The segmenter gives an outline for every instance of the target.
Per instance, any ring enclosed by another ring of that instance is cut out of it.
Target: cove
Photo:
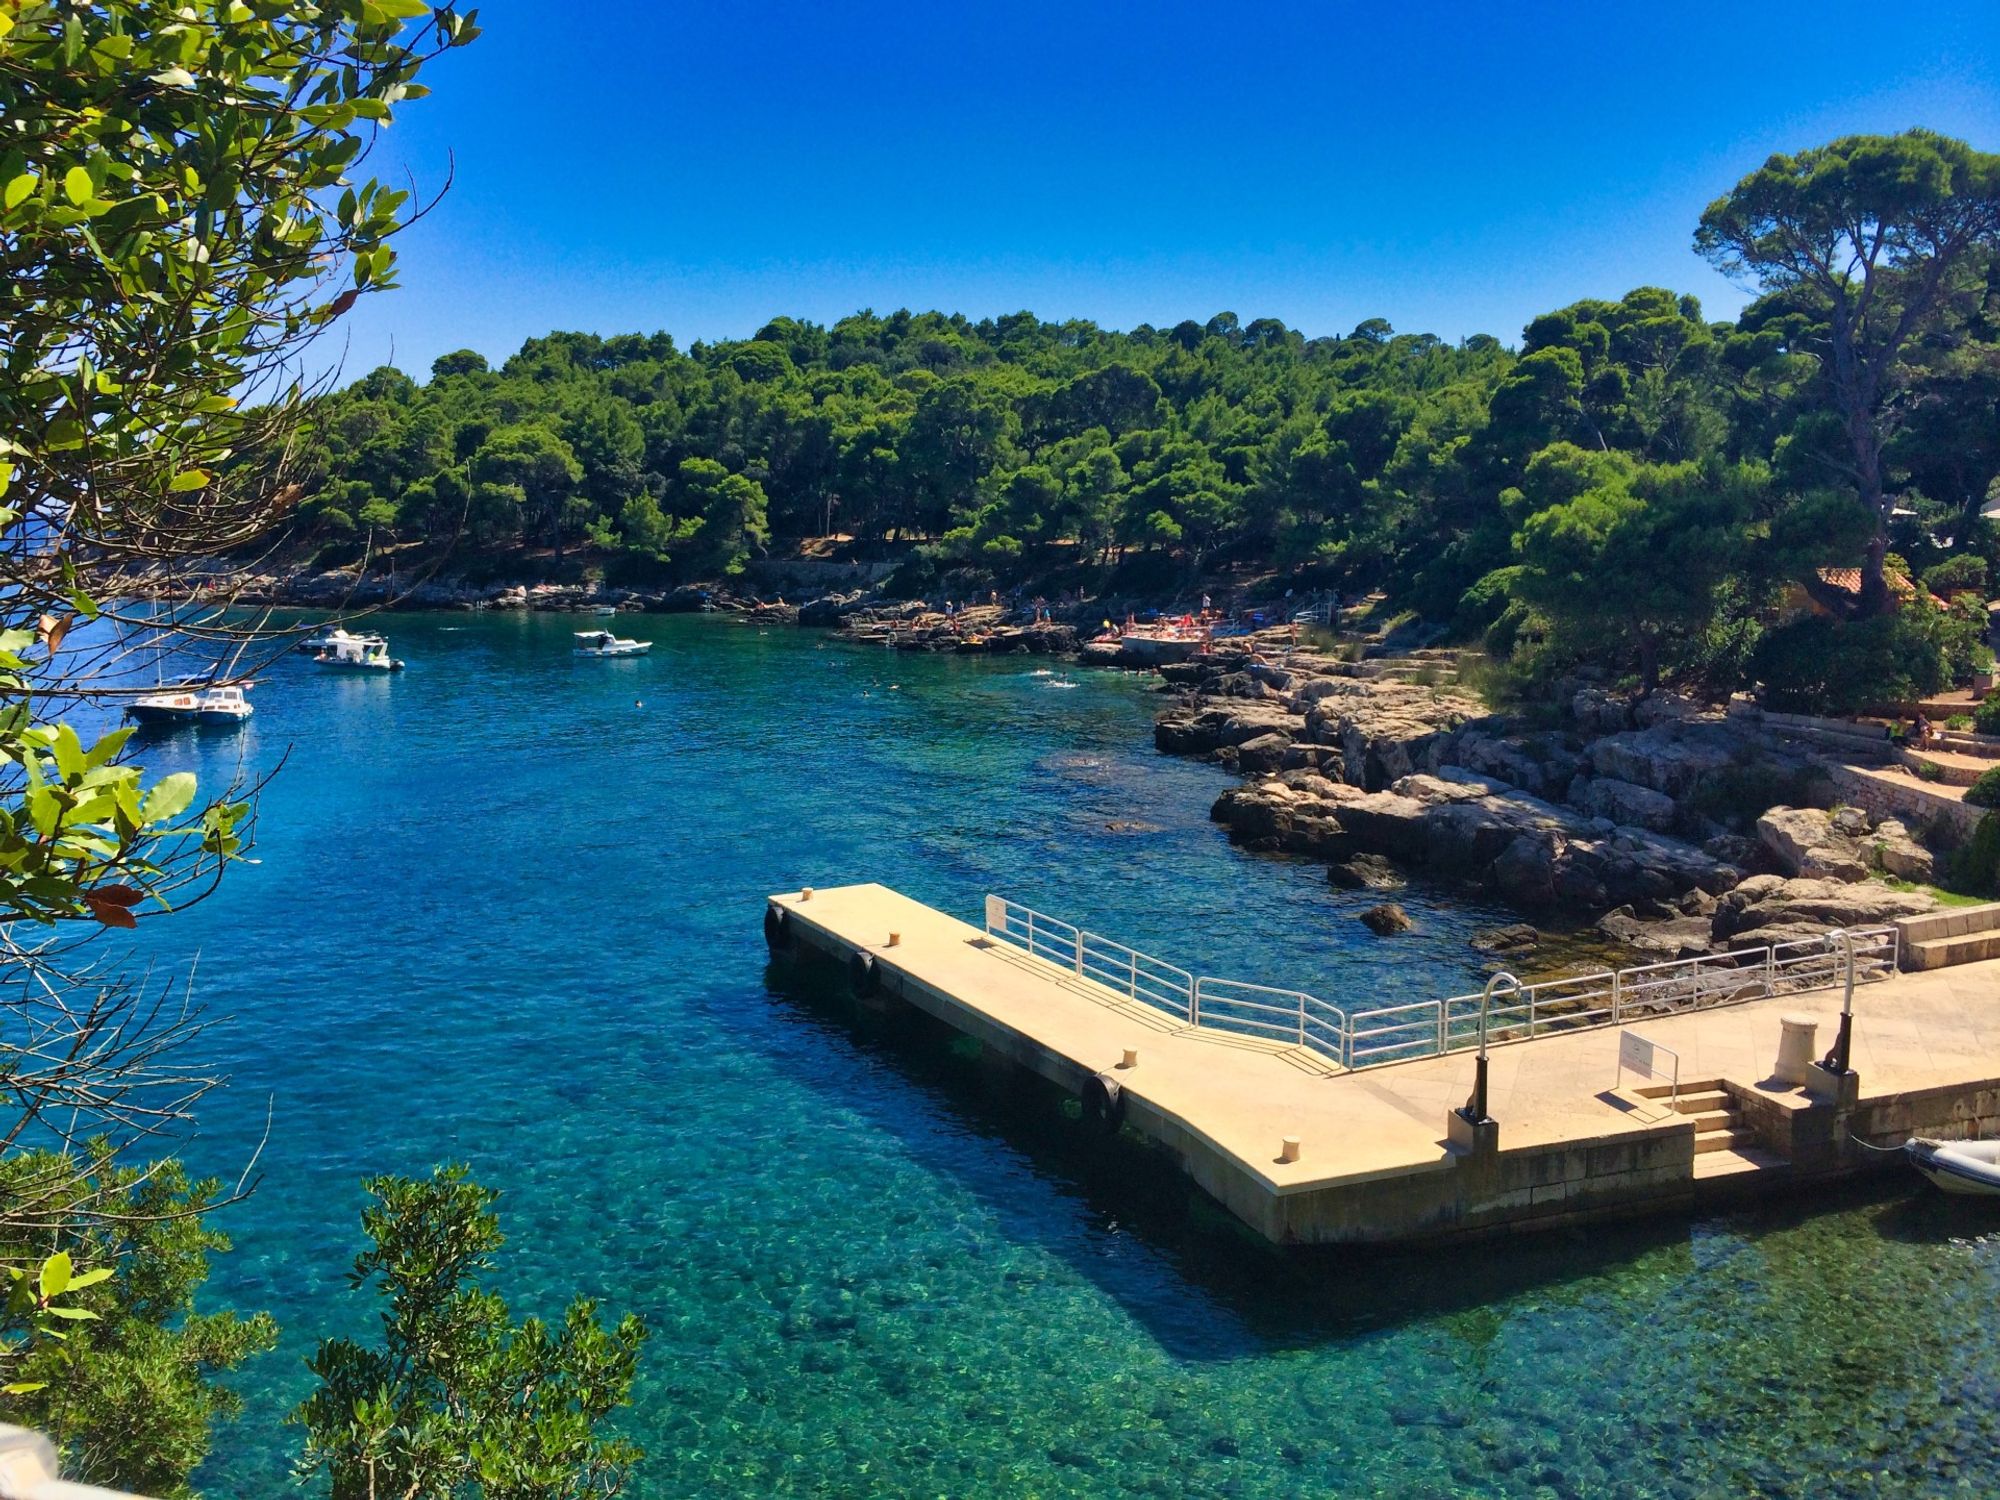
[[[652,1327],[626,1429],[648,1448],[633,1494],[1694,1495],[1991,1492],[1997,1489],[1994,1216],[1887,1183],[1726,1219],[1616,1228],[1392,1257],[1276,1254],[1145,1152],[1091,1145],[1053,1100],[916,1021],[856,1010],[835,980],[769,965],[757,923],[769,891],[877,879],[967,917],[991,889],[1197,968],[1383,1002],[1461,988],[1477,971],[1466,935],[1505,914],[1420,886],[1403,894],[1418,931],[1385,943],[1354,920],[1377,897],[1329,889],[1320,866],[1241,854],[1205,816],[1225,776],[1153,753],[1145,681],[1093,672],[1057,689],[1025,659],[916,658],[694,616],[620,620],[656,648],[633,662],[572,659],[573,618],[490,613],[378,617],[409,671],[387,681],[333,678],[294,658],[265,673],[244,734],[150,741],[149,770],[196,769],[208,787],[284,765],[264,797],[256,858],[211,900],[142,933],[143,959],[186,966],[218,1026],[202,1045],[233,1082],[206,1110],[195,1164],[233,1177],[271,1120],[256,1195],[223,1217],[237,1251],[219,1260],[208,1301],[271,1309],[285,1339],[238,1380],[248,1406],[198,1480],[211,1496],[282,1495],[295,1436],[278,1419],[307,1387],[301,1358],[320,1334],[367,1331],[373,1309],[345,1292],[365,1174],[462,1159],[502,1195],[504,1289],[520,1309],[552,1313],[577,1290]]]

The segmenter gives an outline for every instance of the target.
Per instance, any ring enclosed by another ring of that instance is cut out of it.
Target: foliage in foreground
[[[0,1196],[10,1207],[0,1225],[0,1260],[24,1268],[0,1325],[8,1342],[27,1345],[12,1363],[5,1420],[44,1431],[61,1450],[65,1478],[172,1500],[192,1494],[186,1480],[209,1451],[213,1422],[235,1414],[241,1402],[215,1378],[272,1345],[277,1331],[269,1316],[197,1311],[194,1300],[208,1273],[208,1257],[230,1245],[202,1216],[222,1193],[216,1181],[191,1182],[178,1162],[158,1162],[142,1171],[119,1165],[102,1149],[87,1162],[47,1153],[21,1153],[0,1161]]]
[[[438,1168],[427,1181],[382,1176],[366,1184],[373,1201],[361,1216],[371,1247],[356,1260],[351,1284],[385,1297],[382,1343],[370,1348],[344,1338],[323,1341],[309,1363],[322,1385],[293,1415],[308,1433],[301,1474],[330,1474],[334,1500],[369,1500],[381,1496],[477,1496],[484,1500],[576,1500],[619,1493],[642,1451],[625,1440],[598,1436],[597,1425],[628,1400],[645,1326],[632,1314],[607,1331],[589,1298],[571,1302],[558,1329],[532,1317],[516,1325],[504,1301],[479,1285],[504,1240],[492,1207],[498,1195],[467,1179],[465,1167]]]
[[[271,1341],[270,1322],[194,1311],[208,1253],[226,1246],[203,1218],[229,1195],[162,1159],[216,1078],[178,1058],[203,1028],[187,997],[124,979],[86,940],[132,928],[200,897],[244,851],[250,803],[233,787],[200,803],[192,776],[148,777],[125,730],[87,737],[74,708],[152,687],[165,667],[231,677],[258,634],[225,616],[229,569],[212,578],[215,605],[152,604],[133,575],[223,557],[262,538],[299,496],[288,462],[305,401],[295,376],[303,349],[363,297],[393,285],[393,235],[414,216],[408,198],[359,172],[375,128],[425,91],[414,79],[429,59],[476,36],[471,19],[408,0],[276,0],[179,6],[144,0],[0,0],[0,493],[0,1264],[10,1284],[4,1327],[5,1418],[48,1430],[70,1475],[160,1495],[179,1495],[232,1398],[211,1379]]]

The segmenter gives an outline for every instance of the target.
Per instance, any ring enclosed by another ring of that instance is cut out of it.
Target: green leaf
[[[101,1283],[111,1278],[115,1272],[109,1268],[98,1268],[74,1277],[70,1284],[70,1291],[75,1292]]]
[[[89,202],[94,195],[94,185],[88,171],[81,166],[73,166],[66,173],[64,179],[64,192],[70,203],[79,207]]]
[[[10,211],[20,205],[34,190],[39,180],[38,175],[31,171],[22,173],[11,180],[6,184],[4,192],[0,192],[0,208]]]
[[[169,485],[170,492],[182,493],[200,489],[210,482],[210,476],[206,471],[199,469],[190,469],[177,474]]]
[[[197,788],[196,776],[187,772],[176,772],[165,777],[152,788],[145,801],[145,819],[150,823],[171,819],[183,812],[192,804]]]
[[[69,1287],[72,1279],[72,1259],[66,1251],[57,1253],[46,1260],[41,1267],[39,1278],[39,1287],[42,1297],[48,1298],[60,1295]]]

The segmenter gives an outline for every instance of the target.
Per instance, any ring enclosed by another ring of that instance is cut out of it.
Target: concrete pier
[[[1193,1179],[1267,1239],[1281,1243],[1388,1242],[1527,1228],[1695,1205],[1720,1194],[1766,1191],[1883,1162],[1850,1142],[1896,1145],[1913,1133],[1962,1138],[2000,1131],[2000,960],[1892,978],[1856,992],[1852,1072],[1816,1093],[1774,1076],[1787,1018],[1816,1020],[1822,1040],[1837,1030],[1841,991],[1814,991],[1649,1020],[1632,1029],[1679,1065],[1679,1099],[1661,1076],[1617,1086],[1621,1031],[1607,1028],[1566,1032],[1491,1049],[1487,1124],[1475,1127],[1453,1113],[1471,1091],[1476,1060],[1468,1052],[1346,1072],[1311,1049],[1193,1026],[877,884],[772,895],[767,927],[776,947],[861,970],[859,984],[912,1005],[1084,1100],[1088,1117],[1125,1126],[1175,1154]]]

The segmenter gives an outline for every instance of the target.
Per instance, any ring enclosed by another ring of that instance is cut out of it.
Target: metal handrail
[[[1897,972],[1900,934],[1890,925],[1845,929],[1852,965],[1824,939],[1817,937],[1518,985],[1501,996],[1471,994],[1350,1011],[1305,992],[1206,975],[1198,977],[1174,964],[997,896],[986,897],[986,932],[1118,993],[1196,1026],[1287,1041],[1308,1048],[1347,1069],[1440,1056],[1477,1046],[1482,1027],[1489,1045],[1786,995],[1842,982],[1875,983]]]

